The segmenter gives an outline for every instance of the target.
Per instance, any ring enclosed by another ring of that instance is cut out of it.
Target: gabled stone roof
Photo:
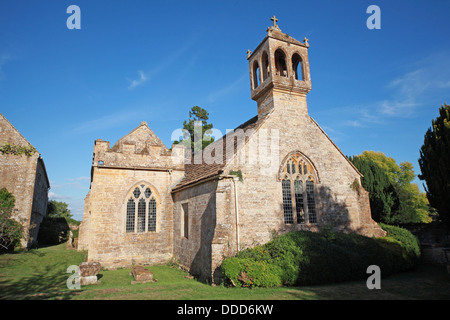
[[[109,151],[117,152],[122,149],[119,147],[124,144],[132,145],[136,145],[136,153],[144,154],[148,153],[147,146],[158,146],[163,147],[164,151],[168,151],[167,147],[164,144],[156,134],[150,129],[144,120],[140,125],[128,134],[117,141],[114,145]]]
[[[222,163],[216,163],[208,164],[204,162],[204,157],[202,157],[203,162],[200,164],[196,164],[191,161],[191,164],[185,164],[185,175],[181,180],[172,190],[173,193],[183,188],[200,182],[212,178],[219,176],[224,173],[224,169],[227,164],[227,160],[233,159],[232,155],[237,153],[237,141],[235,141],[233,150],[226,150],[226,137],[233,133],[233,130],[207,147],[215,148],[215,144],[222,144],[223,148],[223,159]],[[260,117],[256,116],[237,127],[235,130],[241,129],[245,131],[251,129],[256,129],[263,123],[267,116]],[[309,117],[310,121],[319,128],[319,129],[338,151],[347,161],[360,176],[363,176],[353,164],[342,152],[317,123],[313,118]],[[201,152],[205,152],[205,149]]]
[[[8,121],[8,119],[0,113],[0,124],[3,122],[2,126],[0,126],[0,144],[7,143],[19,145],[24,146],[28,146],[33,147],[31,143]],[[5,127],[3,129],[2,127],[3,125],[5,126],[9,126],[9,129]]]

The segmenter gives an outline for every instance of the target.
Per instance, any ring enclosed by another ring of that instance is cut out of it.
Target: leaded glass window
[[[155,196],[150,187],[143,184],[136,187],[128,198],[126,212],[126,224],[125,228],[127,233],[134,233],[155,232],[157,228],[157,206]]]
[[[127,207],[126,226],[126,232],[134,232],[135,224],[135,201],[131,198],[130,198],[127,203]]]
[[[315,181],[317,181],[316,171],[310,161],[299,152],[294,152],[288,156],[283,165],[281,173],[282,175],[282,193],[284,220],[285,224],[294,224],[317,223],[317,216],[315,200]]]
[[[150,188],[146,188],[145,193],[146,198],[149,198],[151,196],[151,192]]]
[[[309,222],[312,223],[316,223],[317,221],[315,205],[314,189],[314,185],[313,180],[309,179],[306,183],[307,202],[308,204]]]
[[[138,219],[137,232],[145,232],[145,227],[146,209],[146,203],[144,199],[142,197],[139,201],[138,206]]]
[[[156,231],[156,201],[153,199],[152,198],[149,202],[148,211],[148,231]]]
[[[295,194],[295,202],[297,219],[297,223],[304,223],[304,213],[303,192],[303,183],[298,176],[294,182]]]
[[[286,224],[291,224],[294,222],[293,219],[292,203],[291,190],[290,180],[286,180],[284,179],[282,180],[283,200],[284,220]]]

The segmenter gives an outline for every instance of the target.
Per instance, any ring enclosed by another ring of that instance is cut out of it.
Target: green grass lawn
[[[99,276],[101,283],[96,285],[82,286],[80,290],[71,290],[67,288],[67,280],[71,274],[65,272],[69,265],[77,265],[84,260],[84,254],[73,250],[66,250],[65,244],[32,250],[26,252],[0,255],[0,300],[27,300],[66,299],[91,300],[99,299],[126,300],[239,300],[294,300],[345,299],[450,299],[450,276],[444,267],[420,265],[414,272],[401,273],[381,280],[381,290],[368,290],[365,281],[303,287],[253,288],[229,288],[222,286],[211,286],[186,277],[187,273],[169,266],[156,266],[148,267],[153,273],[158,282],[139,284],[131,284],[133,277],[129,275],[130,269],[108,270],[100,271]]]

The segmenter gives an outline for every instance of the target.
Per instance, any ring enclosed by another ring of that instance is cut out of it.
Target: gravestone
[[[157,281],[154,277],[152,272],[142,266],[134,266],[131,271],[130,274],[134,276],[135,281],[130,282],[133,284],[135,283],[139,283],[156,282]]]
[[[97,274],[101,269],[101,264],[98,262],[83,262],[79,265],[80,275],[80,285],[98,284],[99,282],[97,278]]]

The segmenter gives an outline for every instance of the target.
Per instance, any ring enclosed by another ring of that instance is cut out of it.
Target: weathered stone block
[[[80,271],[80,275],[81,277],[96,276],[101,269],[101,264],[98,262],[82,262],[79,266]]]
[[[99,282],[96,275],[95,277],[94,275],[92,276],[85,276],[80,277],[80,285],[85,285],[98,284]]]
[[[138,283],[155,282],[158,280],[154,279],[153,273],[149,270],[141,266],[134,266],[131,272],[135,280],[135,281],[131,283]]]

